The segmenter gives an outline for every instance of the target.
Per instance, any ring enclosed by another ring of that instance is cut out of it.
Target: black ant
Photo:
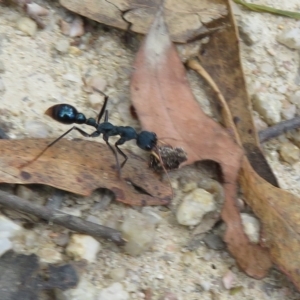
[[[96,91],[100,93],[104,96],[104,102],[96,120],[95,118],[86,118],[84,114],[79,112],[74,106],[67,104],[58,104],[51,107],[46,110],[45,114],[57,121],[63,124],[85,124],[93,127],[97,130],[90,134],[75,126],[71,128],[51,143],[36,157],[30,162],[23,166],[27,165],[38,159],[46,150],[72,131],[77,130],[82,135],[86,137],[99,137],[102,133],[104,140],[114,154],[116,161],[119,178],[121,175],[121,170],[124,166],[128,158],[125,153],[123,153],[119,146],[130,140],[135,139],[138,147],[149,152],[156,148],[157,142],[157,137],[154,132],[144,131],[137,133],[135,129],[129,126],[116,126],[108,122],[108,111],[106,108],[109,97],[101,91],[94,89]],[[120,167],[117,153],[108,141],[110,136],[120,136],[120,137],[115,144],[115,147],[119,153],[125,158]],[[100,123],[100,121],[104,114],[104,122]]]

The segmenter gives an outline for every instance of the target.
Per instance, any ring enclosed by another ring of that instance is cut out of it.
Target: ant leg
[[[124,160],[121,165],[121,169],[123,168],[126,163],[128,159],[127,155],[117,146],[119,146],[125,143],[128,140],[126,140],[122,138],[120,138],[115,144],[115,146],[117,150],[119,153],[120,154],[123,156]]]
[[[81,129],[75,126],[74,126],[71,128],[59,137],[45,147],[35,158],[28,162],[20,166],[22,167],[19,168],[23,168],[27,166],[35,161],[45,153],[47,149],[54,145],[55,144],[65,136],[71,132],[71,131],[76,130],[82,135],[86,137],[90,137],[90,134],[89,134]]]
[[[115,150],[111,145],[108,140],[109,137],[107,136],[103,136],[103,139],[106,143],[110,149],[113,153],[115,157],[117,169],[118,175],[120,179],[121,177],[121,170],[117,154]]]
[[[95,88],[92,88],[96,91],[104,96],[104,102],[100,111],[97,118],[97,123],[99,124],[100,121],[103,115],[106,110],[107,102],[108,102],[109,96],[106,95],[106,94],[99,90]]]

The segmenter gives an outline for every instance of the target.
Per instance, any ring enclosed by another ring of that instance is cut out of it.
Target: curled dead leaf
[[[182,147],[187,154],[188,161],[184,164],[190,164],[199,160],[213,160],[221,165],[224,180],[225,204],[222,213],[222,217],[227,226],[226,235],[226,241],[229,249],[243,270],[248,274],[256,278],[265,276],[271,264],[267,252],[258,245],[252,245],[244,233],[239,212],[236,203],[237,178],[243,154],[242,149],[235,143],[227,130],[204,114],[193,95],[186,77],[185,70],[169,37],[161,12],[157,16],[149,31],[145,40],[136,57],[131,84],[132,101],[144,129],[155,131],[159,137],[170,137],[170,145],[174,147]],[[229,127],[233,131],[231,123]]]

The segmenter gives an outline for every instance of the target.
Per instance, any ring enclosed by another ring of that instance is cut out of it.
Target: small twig
[[[87,234],[93,236],[97,238],[101,237],[112,241],[119,245],[125,245],[125,240],[121,236],[120,232],[114,229],[86,221],[80,218],[50,209],[46,207],[38,206],[28,201],[14,195],[5,192],[0,190],[0,204],[8,208],[31,214],[48,221],[65,227],[71,230]]]
[[[300,116],[297,116],[290,120],[284,121],[283,121],[277,124],[266,129],[260,131],[259,133],[259,137],[260,143],[263,143],[284,133],[300,127]]]

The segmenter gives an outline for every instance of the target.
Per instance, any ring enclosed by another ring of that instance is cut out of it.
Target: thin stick
[[[66,214],[62,212],[53,210],[46,207],[38,206],[28,201],[21,198],[5,192],[0,190],[0,204],[8,208],[26,213],[28,213],[55,224],[57,224],[72,230],[93,236],[97,238],[101,237],[109,240],[114,242],[119,245],[125,245],[125,240],[121,236],[120,232],[114,229],[86,221],[78,217]]]
[[[259,137],[260,143],[263,143],[273,138],[275,138],[282,134],[286,133],[286,132],[300,127],[300,116],[298,116],[286,121],[283,121],[275,125],[260,131],[259,133]]]

